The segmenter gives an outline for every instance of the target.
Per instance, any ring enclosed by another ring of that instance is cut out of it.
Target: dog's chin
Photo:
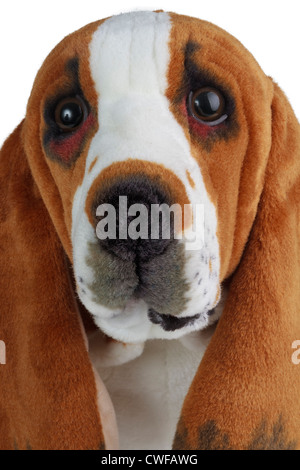
[[[202,330],[216,320],[216,309],[209,312],[196,312],[192,315],[185,316],[181,315],[177,316],[160,314],[154,310],[142,299],[130,299],[123,308],[115,309],[110,309],[104,306],[97,304],[86,295],[79,292],[79,296],[86,309],[91,313],[95,323],[105,334],[114,339],[122,342],[131,343],[140,343],[150,339],[177,339],[193,331]]]

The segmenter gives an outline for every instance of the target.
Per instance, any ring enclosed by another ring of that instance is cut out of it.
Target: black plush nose
[[[97,213],[97,208],[103,204],[108,204],[115,209],[115,226],[116,230],[112,227],[106,229],[108,236],[103,239],[103,232],[97,231],[100,246],[119,257],[126,260],[147,261],[157,256],[163,252],[174,237],[174,222],[171,215],[169,219],[169,230],[165,230],[164,224],[167,220],[160,214],[158,218],[153,205],[163,205],[171,206],[170,197],[165,189],[157,182],[151,181],[148,177],[140,175],[131,175],[119,180],[105,190],[101,191],[97,194],[93,204],[93,211]],[[114,224],[114,215],[108,218],[108,212],[104,214],[95,218],[100,228],[100,220],[102,229],[105,221]],[[137,204],[141,206],[134,206]]]

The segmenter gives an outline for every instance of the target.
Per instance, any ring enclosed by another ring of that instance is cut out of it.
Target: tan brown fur
[[[83,337],[75,298],[71,289],[67,261],[59,239],[40,196],[37,193],[23,148],[21,133],[23,122],[7,140],[1,151],[1,162],[0,185],[6,188],[5,198],[1,199],[2,217],[0,238],[1,248],[1,276],[0,291],[1,305],[0,330],[7,349],[7,363],[1,368],[0,397],[1,418],[0,423],[0,448],[5,449],[25,449],[29,447],[35,449],[98,449],[103,441],[101,424],[96,403],[97,397],[95,381]]]

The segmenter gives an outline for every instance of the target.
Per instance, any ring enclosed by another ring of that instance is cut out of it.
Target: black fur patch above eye
[[[221,79],[217,77],[211,72],[201,67],[194,61],[193,56],[197,50],[201,50],[201,46],[194,42],[188,42],[185,47],[184,68],[182,83],[181,96],[177,97],[180,101],[184,96],[184,95],[190,91],[196,91],[201,88],[209,86],[217,89],[223,94],[226,104],[225,111],[229,116],[234,112],[235,104],[232,94],[227,85],[223,83]]]
[[[51,96],[46,100],[44,110],[44,120],[48,127],[48,132],[45,133],[43,143],[46,144],[50,137],[54,136],[58,137],[64,134],[58,127],[55,122],[55,110],[59,102],[63,99],[67,97],[72,98],[79,96],[85,101],[84,97],[79,81],[79,59],[75,57],[66,62],[65,69],[69,78],[68,82],[66,82],[64,87],[57,92],[54,96]]]
[[[91,109],[89,104],[85,98],[84,94],[80,85],[79,76],[79,59],[76,56],[67,62],[65,68],[68,79],[63,87],[59,89],[57,93],[53,96],[48,97],[45,102],[44,109],[44,120],[46,124],[43,135],[43,144],[46,153],[49,158],[58,162],[67,167],[73,164],[80,155],[86,140],[86,136],[90,134],[90,129],[94,127],[95,121],[94,114]],[[84,118],[82,124],[75,131],[66,132],[60,127],[56,121],[55,114],[56,109],[59,103],[66,98],[79,98],[82,103]]]
[[[236,135],[239,128],[237,120],[235,101],[229,85],[223,82],[221,77],[218,77],[213,73],[197,64],[193,57],[196,51],[201,51],[202,46],[195,42],[189,41],[186,45],[184,51],[184,68],[180,87],[177,92],[176,103],[179,106],[183,106],[186,110],[188,123],[191,137],[197,141],[208,151],[210,151],[214,142],[221,139],[226,140],[230,137]],[[206,87],[210,87],[219,91],[223,97],[225,102],[224,113],[228,117],[219,125],[210,127],[204,123],[200,127],[197,132],[197,122],[193,123],[193,116],[190,114],[188,101],[190,93]]]

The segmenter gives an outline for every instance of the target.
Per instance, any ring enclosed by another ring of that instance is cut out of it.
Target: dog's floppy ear
[[[240,263],[231,280],[229,294],[224,311],[184,403],[174,442],[174,449],[281,449],[300,448],[300,366],[292,362],[292,343],[300,338],[300,220],[300,138],[299,125],[286,98],[278,86],[274,84],[270,130],[272,134],[272,144],[265,173],[264,185],[254,223]]]
[[[0,448],[37,449],[95,449],[104,447],[104,443],[95,378],[89,361],[81,325],[68,274],[68,264],[59,239],[32,176],[23,147],[22,138],[22,122],[5,142],[0,154],[0,273],[0,338],[6,349],[6,364],[0,364]]]

